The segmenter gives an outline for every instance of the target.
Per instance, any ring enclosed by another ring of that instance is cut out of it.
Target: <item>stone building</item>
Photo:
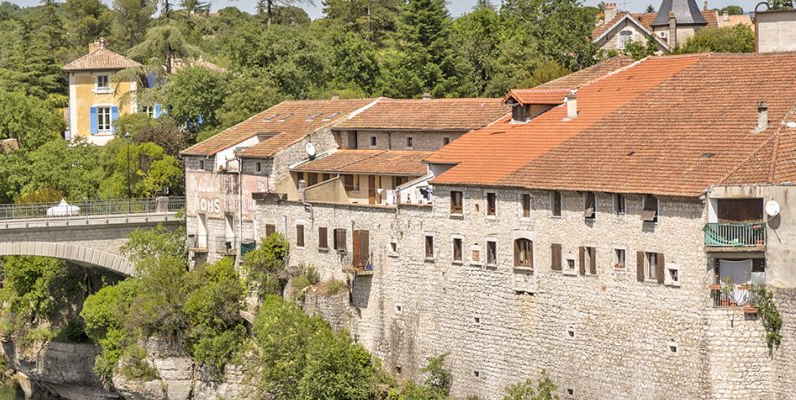
[[[335,326],[342,326],[394,371],[418,379],[426,358],[448,352],[446,364],[453,374],[453,393],[458,397],[502,398],[504,387],[546,371],[558,386],[561,398],[690,399],[792,398],[796,388],[796,289],[791,249],[796,233],[793,222],[796,139],[796,54],[709,54],[648,58],[634,64],[618,58],[530,90],[514,90],[504,99],[513,111],[494,123],[463,135],[426,158],[433,195],[429,204],[399,203],[395,205],[295,200],[280,196],[254,194],[253,225],[285,234],[291,245],[289,265],[314,264],[325,279],[346,279],[350,284],[349,301],[334,313]],[[781,345],[769,351],[761,318],[749,305],[754,294],[748,287],[764,284],[771,290],[783,321]]]

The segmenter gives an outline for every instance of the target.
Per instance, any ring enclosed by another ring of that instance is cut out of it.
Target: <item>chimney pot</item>
[[[427,100],[432,98],[431,94],[427,92],[425,92],[424,94],[423,92],[422,98],[423,100]]]
[[[340,100],[340,98],[339,94],[335,93],[334,93],[331,98],[331,100],[335,101]]]
[[[768,125],[768,107],[766,101],[760,101],[758,104],[758,123],[757,127],[753,131],[753,133],[759,133],[767,129]]]
[[[703,10],[706,11],[708,10],[708,2],[709,1],[705,0],[703,2]]]
[[[578,114],[577,103],[577,90],[573,90],[568,93],[566,97],[567,109],[567,119],[572,119],[576,118]]]

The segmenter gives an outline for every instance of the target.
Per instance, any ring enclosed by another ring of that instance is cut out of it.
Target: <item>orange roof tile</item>
[[[515,89],[510,91],[505,100],[512,98],[522,105],[536,104],[549,105],[555,105],[562,104],[570,89]]]
[[[636,62],[631,58],[623,55],[619,55],[605,60],[599,63],[562,77],[545,83],[534,88],[534,90],[547,89],[566,89],[568,90],[575,89],[592,81],[603,77],[610,73],[617,71]]]
[[[364,174],[404,176],[420,176],[427,174],[427,168],[423,160],[433,153],[429,151],[379,150],[340,150],[326,157],[300,165],[293,171],[306,172]]]
[[[499,180],[499,184],[544,189],[579,190],[683,196],[697,196],[715,183],[774,183],[791,181],[796,175],[796,130],[780,124],[792,119],[796,87],[796,53],[769,54],[704,54],[682,57],[654,57],[600,82],[614,81],[617,95],[629,91],[636,91],[632,99],[519,169]],[[757,102],[765,99],[769,108],[769,128],[761,133],[751,133],[757,124]],[[637,91],[638,83],[659,81],[641,91]],[[582,90],[584,108],[589,101],[584,98],[592,85]],[[657,64],[657,69],[643,69]],[[462,143],[469,134],[456,141]]]
[[[302,139],[321,128],[330,126],[355,111],[371,103],[374,100],[362,100],[286,101],[256,115],[208,139],[182,151],[182,155],[201,155],[208,156],[238,144],[259,134],[272,136],[238,154],[242,157],[271,157],[278,151]]]
[[[428,130],[467,131],[484,127],[497,120],[510,112],[510,107],[504,104],[501,98],[438,99],[412,100],[402,100],[382,98],[374,105],[350,119],[337,124],[334,128],[341,129],[405,130]]]
[[[738,25],[744,25],[748,26],[754,30],[754,25],[751,19],[748,15],[728,15],[726,21],[723,16],[718,16],[718,23],[719,27],[730,27]]]
[[[99,70],[121,70],[142,65],[135,61],[107,49],[108,48],[100,47],[95,50],[69,63],[62,68],[63,71]]]
[[[719,26],[718,19],[719,19],[717,10],[702,10],[701,13],[702,15],[705,19],[707,23],[707,27],[712,28],[718,27]]]

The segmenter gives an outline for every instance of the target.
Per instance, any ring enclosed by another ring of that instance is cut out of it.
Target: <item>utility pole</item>
[[[127,214],[131,213],[130,212],[131,192],[130,169],[130,140],[131,136],[129,132],[125,132],[124,138],[126,143],[127,163]]]

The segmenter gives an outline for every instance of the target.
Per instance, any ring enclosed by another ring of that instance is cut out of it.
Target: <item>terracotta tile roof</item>
[[[518,170],[501,179],[500,184],[532,188],[654,194],[678,196],[698,196],[711,185],[721,183],[774,183],[790,181],[796,176],[796,129],[780,126],[793,118],[792,110],[796,96],[796,53],[769,54],[704,54],[685,57],[655,57],[613,76],[617,94],[632,90],[642,82],[658,78],[660,82],[636,93],[636,97]],[[761,133],[751,133],[757,124],[757,102],[765,99],[769,108],[769,128]],[[643,69],[656,64],[658,69]],[[589,101],[584,99],[581,103],[586,107]],[[464,141],[465,135],[455,143]]]
[[[702,15],[705,19],[707,23],[707,27],[712,28],[718,27],[719,26],[718,19],[719,21],[718,11],[716,10],[702,10],[701,13]]]
[[[180,69],[187,67],[199,67],[207,69],[215,72],[222,73],[226,73],[227,69],[225,68],[205,60],[201,58],[193,60],[174,59],[172,69],[171,69],[174,74],[178,73]]]
[[[510,91],[504,100],[508,100],[508,98],[513,98],[522,105],[531,104],[556,105],[563,103],[566,95],[568,94],[570,89],[515,89]]]
[[[745,25],[750,27],[750,28],[754,29],[754,25],[751,19],[748,15],[728,15],[725,21],[723,16],[718,16],[718,27],[731,27],[737,25]]]
[[[373,102],[373,100],[361,100],[286,101],[256,115],[208,139],[182,151],[182,155],[203,155],[208,156],[238,144],[259,134],[273,136],[239,153],[240,157],[271,157],[278,151],[302,139],[321,128],[329,126],[345,118],[351,113]]]
[[[497,120],[510,112],[510,108],[499,98],[443,99],[409,100],[399,100],[382,98],[373,106],[352,118],[337,124],[334,128],[343,129],[408,130],[430,130],[467,131],[484,127]]]
[[[597,26],[592,32],[592,39],[595,39],[610,29],[620,21],[625,16],[630,13],[624,12],[619,12],[615,17],[603,24]],[[651,32],[654,31],[650,25],[657,14],[655,13],[634,13],[630,15],[646,29]]]
[[[101,47],[69,63],[62,68],[63,71],[99,70],[120,70],[128,68],[140,66],[142,64],[102,47]]]
[[[427,174],[427,167],[423,160],[433,153],[429,151],[379,150],[340,150],[326,157],[313,161],[305,163],[294,169],[294,171],[305,172],[338,173],[369,174],[403,176],[419,176]]]
[[[577,88],[594,80],[599,79],[612,72],[617,71],[636,62],[631,58],[623,55],[619,55],[605,60],[595,65],[586,68],[565,76],[543,84],[536,87],[535,90],[546,89],[565,89],[569,90]]]

